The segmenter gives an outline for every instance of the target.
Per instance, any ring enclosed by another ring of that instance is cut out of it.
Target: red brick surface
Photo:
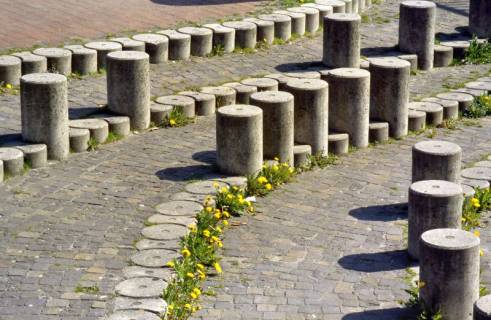
[[[97,38],[109,33],[116,33],[131,30],[137,30],[141,31],[152,28],[170,26],[180,21],[199,21],[207,18],[222,17],[237,13],[242,14],[253,10],[262,1],[256,0],[13,0],[0,0],[0,49],[24,47],[29,47],[35,44],[58,44],[70,38],[76,37],[87,38]]]

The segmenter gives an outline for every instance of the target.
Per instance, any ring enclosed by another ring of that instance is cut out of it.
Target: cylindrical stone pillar
[[[201,116],[207,116],[215,113],[216,108],[215,104],[216,104],[215,96],[213,95],[199,92],[189,91],[184,91],[177,94],[190,97],[195,100],[195,111],[196,115]]]
[[[308,7],[316,9],[319,11],[319,22],[318,27],[323,26],[323,22],[325,17],[328,15],[333,13],[333,7],[329,5],[325,5],[313,3],[308,3],[300,5],[303,7]]]
[[[0,58],[0,86],[3,84],[19,85],[20,81],[20,78],[22,74],[22,62],[20,58],[13,56],[6,55],[2,55]]]
[[[350,139],[350,143],[355,147],[362,148],[367,147],[369,143],[369,114],[370,92],[370,73],[366,70],[351,68],[338,68],[330,71],[328,75],[329,91],[329,129],[335,131],[348,133]]]
[[[409,110],[414,110],[421,111],[426,113],[426,121],[428,125],[436,126],[440,125],[443,121],[443,108],[440,104],[429,102],[410,102],[408,106]]]
[[[415,144],[412,149],[412,182],[415,182],[425,180],[443,180],[457,183],[460,175],[461,166],[462,150],[458,145],[450,142],[434,140],[432,141],[423,141]]]
[[[117,51],[122,51],[122,45],[116,42],[106,41],[99,41],[95,42],[90,42],[84,45],[88,48],[92,49],[97,51],[97,60],[98,70],[105,70],[107,66],[106,63],[106,58],[109,53]]]
[[[316,4],[326,5],[334,7],[333,8],[333,13],[348,13],[346,10],[346,4],[344,1],[338,0],[316,0]]]
[[[71,68],[72,58],[71,51],[66,49],[58,48],[38,48],[33,51],[34,54],[46,57],[47,61],[47,71],[49,72],[58,73],[66,76],[70,75],[72,71]]]
[[[230,21],[222,24],[226,27],[235,29],[235,44],[236,48],[240,49],[244,49],[246,48],[250,49],[254,49],[256,45],[257,39],[257,28],[255,23],[244,21]]]
[[[480,239],[470,232],[454,229],[433,229],[422,234],[420,242],[420,274],[419,281],[425,285],[420,288],[420,299],[427,308],[441,313],[443,320],[473,320],[473,305],[479,299]]]
[[[424,112],[413,110],[409,110],[408,113],[408,130],[413,132],[417,132],[424,129],[426,126],[426,113]]]
[[[294,129],[295,142],[299,144],[306,144],[311,146],[314,154],[320,153],[326,155],[328,154],[328,83],[322,80],[312,79],[293,79],[286,84],[286,91],[290,92],[294,97]]]
[[[111,41],[120,43],[122,46],[124,51],[145,51],[145,43],[142,41],[135,40],[130,38],[122,37],[117,37],[115,38],[110,38],[109,40]]]
[[[168,60],[168,53],[169,41],[167,37],[163,35],[147,33],[145,34],[138,34],[133,36],[133,39],[143,42],[145,45],[145,52],[150,56],[149,60],[151,64],[156,64],[164,62]]]
[[[491,2],[488,0],[470,0],[469,13],[469,31],[473,34],[480,38],[491,38]]]
[[[440,45],[452,48],[453,54],[453,59],[456,59],[461,60],[465,58],[466,53],[468,50],[470,46],[470,42],[467,40],[456,40],[454,41],[444,41],[440,42]]]
[[[474,312],[474,316],[473,320],[491,320],[491,295],[487,295],[480,298],[475,302],[473,312]]]
[[[48,158],[55,160],[63,160],[67,158],[69,153],[69,137],[67,89],[67,80],[65,76],[57,74],[41,73],[39,74],[30,74],[22,76],[21,80],[20,95],[21,103],[22,137],[24,141],[29,142],[46,144],[48,149]]]
[[[131,127],[136,130],[142,130],[148,128],[150,121],[150,86],[149,63],[149,57],[147,53],[136,51],[118,51],[107,54],[107,85],[108,109],[116,113],[130,117]]]
[[[256,18],[247,18],[243,20],[246,21],[251,22],[255,24],[256,24],[257,30],[257,43],[261,43],[269,45],[273,43],[275,35],[275,31],[274,22],[272,21],[263,20]]]
[[[435,27],[436,6],[434,2],[415,0],[405,1],[400,4],[399,33],[399,49],[404,52],[414,53],[418,55],[418,65],[421,70],[429,70],[433,68],[434,50]]]
[[[463,197],[463,190],[460,184],[441,180],[425,180],[413,183],[409,188],[408,209],[408,253],[414,259],[419,259],[419,243],[421,234],[429,230],[439,228],[461,228]]]
[[[258,18],[263,20],[270,21],[274,22],[274,37],[282,40],[285,41],[289,40],[291,37],[291,18],[288,16],[277,14],[270,14],[266,15],[259,15]]]
[[[404,60],[396,58],[383,58],[379,59],[370,59],[369,69],[371,76],[370,111],[370,118],[384,121],[389,123],[389,133],[391,137],[398,139],[407,135],[408,131],[408,113],[409,93],[410,63]]]
[[[250,99],[250,104],[260,107],[263,111],[263,122],[268,125],[263,126],[263,154],[266,159],[273,159],[277,156],[282,163],[286,162],[293,166],[294,162],[293,146],[294,144],[294,130],[293,126],[294,118],[294,97],[290,93],[281,91],[266,91],[253,94]]]
[[[221,86],[233,88],[236,92],[236,96],[235,101],[236,104],[250,104],[250,96],[258,91],[258,88],[254,86],[247,85],[237,82],[233,82],[229,83],[226,83]]]
[[[453,101],[457,101],[459,105],[459,111],[464,111],[468,109],[472,104],[474,100],[474,98],[471,94],[460,92],[444,92],[446,93],[441,93],[436,95],[436,97],[440,99]]]
[[[294,166],[296,167],[300,167],[306,165],[308,165],[309,161],[309,157],[310,157],[312,153],[311,148],[309,145],[296,145],[293,147],[294,159]]]
[[[220,52],[218,51],[223,49],[223,53],[229,53],[235,51],[235,29],[231,28],[215,23],[211,24],[207,24],[202,27],[210,28],[213,32],[213,47],[216,53]]]
[[[446,67],[450,65],[452,63],[453,59],[453,48],[448,46],[436,45],[434,47],[434,67]]]
[[[11,55],[18,57],[22,60],[22,65],[21,67],[22,71],[22,75],[33,73],[43,73],[47,72],[47,61],[46,57],[37,55],[27,51],[22,52],[18,52]]]
[[[244,176],[257,173],[261,170],[263,159],[263,112],[259,107],[248,105],[228,105],[217,110],[216,127],[217,163],[220,172],[227,174]]]
[[[273,74],[265,75],[265,78],[269,78],[274,79],[277,81],[278,81],[278,89],[281,91],[286,91],[286,86],[287,82],[293,79],[294,79],[294,77],[290,77],[283,74],[277,73],[279,74]]]
[[[345,4],[345,13],[354,13],[353,10],[353,1],[355,0],[342,0]]]
[[[275,14],[280,14],[289,16],[291,19],[291,30],[292,34],[295,34],[299,36],[303,36],[305,34],[306,28],[306,15],[303,13],[295,12],[291,12],[287,10],[277,10],[279,11],[274,11]]]
[[[69,45],[64,47],[72,52],[72,72],[81,75],[86,75],[97,72],[97,51],[92,49],[87,48],[79,45]]]
[[[420,101],[425,102],[429,102],[436,103],[442,106],[443,108],[443,119],[458,119],[459,113],[459,105],[458,101],[452,100],[448,100],[432,97],[428,98],[425,98]]]
[[[330,133],[328,136],[328,145],[329,153],[331,153],[335,155],[338,155],[345,154],[349,152],[349,135],[345,133]]]
[[[196,115],[195,108],[195,103],[194,99],[188,96],[182,95],[171,95],[167,96],[158,97],[154,102],[164,105],[169,105],[174,108],[178,108],[185,117],[190,118],[194,117]]]
[[[310,33],[312,34],[316,32],[318,30],[319,26],[319,10],[315,8],[303,7],[296,7],[292,8],[288,8],[287,11],[291,12],[304,14],[306,18],[305,23],[305,31]]]
[[[331,68],[359,68],[360,64],[360,29],[361,19],[359,15],[355,14],[333,13],[335,14],[328,15],[324,20],[323,49],[323,64]]]
[[[191,50],[191,35],[182,33],[175,30],[167,29],[169,30],[164,30],[156,32],[158,33],[167,36],[169,39],[168,60],[187,60],[190,58]]]
[[[206,56],[212,52],[213,42],[213,33],[210,29],[206,28],[198,27],[184,27],[177,30],[184,34],[189,34],[191,37],[191,55],[196,56],[202,57]]]
[[[236,92],[233,88],[222,86],[218,86],[214,87],[202,87],[200,91],[200,92],[214,95],[216,100],[216,108],[220,108],[227,105],[232,105],[236,104]]]
[[[257,91],[278,91],[278,81],[274,79],[263,77],[265,78],[248,78],[241,81],[242,84],[250,86],[253,86],[257,88]]]

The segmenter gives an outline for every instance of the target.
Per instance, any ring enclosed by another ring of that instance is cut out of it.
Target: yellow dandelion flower
[[[214,181],[213,186],[214,188],[218,189],[219,187],[219,183],[215,182]]]
[[[193,299],[193,300],[198,298],[198,297],[193,291],[190,295],[191,299]]]
[[[166,263],[166,267],[167,266],[171,268],[174,268],[175,267],[175,263],[172,261],[170,261]]]
[[[290,174],[294,173],[294,168],[290,167],[289,170],[288,170]]]
[[[227,194],[227,199],[229,200],[233,199],[233,195],[231,194]]]
[[[261,177],[257,178],[257,182],[261,184],[267,183],[269,181],[263,176],[259,176]]]
[[[211,244],[212,243],[219,241],[219,238],[215,236],[212,236],[210,240]]]
[[[272,167],[273,171],[277,172],[279,169],[280,168],[276,165],[275,165]]]
[[[223,247],[223,245],[222,241],[218,240],[217,243],[218,247],[221,248]]]
[[[175,120],[174,119],[170,119],[169,122],[169,123],[171,126],[175,126],[177,124]]]
[[[476,237],[480,237],[480,231],[476,230],[475,229],[474,234]]]
[[[195,277],[193,273],[189,272],[187,273],[186,274],[187,277],[192,279],[193,278]]]
[[[205,212],[211,213],[213,210],[213,208],[208,206],[208,208],[207,206],[205,210],[207,211]]]
[[[222,216],[220,212],[216,212],[214,215],[215,219],[217,219],[217,220],[221,218],[221,216]]]
[[[484,252],[481,248],[479,252],[480,254],[480,256],[484,256]]]
[[[220,191],[221,193],[225,193],[228,192],[229,188],[228,190],[228,187],[225,186],[221,188]]]
[[[188,303],[184,305],[184,308],[188,310],[191,310],[192,306],[191,308],[191,305]]]
[[[223,232],[221,228],[218,226],[215,228],[217,232],[222,233]]]
[[[223,211],[222,213],[224,217],[229,218],[230,216],[230,215],[227,211]]]
[[[170,304],[167,309],[170,311],[174,310],[174,305],[172,304]]]
[[[248,209],[249,212],[254,212],[254,207],[250,206]]]
[[[200,271],[201,269],[201,271],[205,269],[204,265],[200,263],[197,263],[196,266]]]
[[[204,230],[203,233],[204,237],[208,238],[209,236],[210,238],[210,231],[208,230]]]
[[[228,221],[225,220],[222,222],[224,226],[228,226],[229,222],[228,224]]]
[[[7,89],[12,89],[13,88],[12,84],[7,83],[5,86]]]
[[[194,293],[198,296],[202,295],[201,294],[201,290],[199,288],[195,287],[193,290]]]
[[[189,250],[185,248],[185,250],[184,248],[181,252],[184,258],[186,258],[190,256],[191,254]]]
[[[418,284],[418,288],[422,288],[426,285],[424,281],[419,281]]]
[[[221,274],[223,272],[221,267],[219,263],[217,262],[216,261],[213,265],[217,273]]]
[[[266,190],[271,190],[272,189],[272,185],[269,183],[268,182],[265,186]]]
[[[274,157],[274,158],[275,161],[279,161],[279,158],[278,157]]]

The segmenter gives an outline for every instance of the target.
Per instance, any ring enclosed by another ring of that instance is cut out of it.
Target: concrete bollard
[[[191,53],[191,35],[182,33],[175,30],[167,29],[169,30],[162,30],[155,33],[160,34],[167,36],[169,40],[168,59],[171,60],[189,60]]]
[[[132,51],[118,51],[107,54],[107,85],[108,109],[117,114],[128,116],[130,119],[132,129],[137,130],[142,130],[148,128],[150,121],[150,86],[149,63],[149,55],[144,52]]]
[[[459,184],[447,181],[439,180],[425,180],[413,183],[409,188],[408,211],[408,253],[414,259],[419,259],[420,255],[420,238],[423,233],[429,230],[439,228],[461,228],[463,197],[463,189]]]
[[[268,21],[272,21],[274,24],[274,37],[282,40],[285,41],[289,40],[291,37],[291,18],[288,16],[276,14],[269,14],[267,15],[259,15],[258,18],[264,20]]]
[[[286,84],[286,91],[290,92],[294,97],[294,126],[295,142],[299,144],[305,144],[310,145],[314,154],[320,153],[326,155],[328,152],[328,141],[327,137],[328,133],[328,83],[322,80],[312,79],[293,79]]]
[[[150,115],[151,123],[156,126],[162,126],[172,111],[173,107],[169,105],[164,105],[155,103],[151,103],[150,108]]]
[[[429,125],[436,126],[440,125],[443,121],[443,108],[440,104],[429,102],[410,102],[408,106],[411,110],[421,111],[426,113],[426,123]]]
[[[386,122],[370,122],[369,127],[369,142],[372,143],[382,143],[388,141],[389,137],[389,124]]]
[[[487,295],[480,298],[475,302],[473,310],[474,314],[474,316],[473,320],[491,320],[491,295]]]
[[[70,128],[69,131],[69,139],[70,151],[76,153],[87,151],[90,137],[90,132],[88,129],[84,129]]]
[[[432,140],[434,141],[425,141],[416,143],[412,149],[412,182],[415,182],[423,180],[443,180],[457,183],[460,175],[461,166],[462,150],[458,145],[453,143],[442,141]]]
[[[130,120],[129,117],[123,116],[116,116],[105,114],[101,115],[94,115],[94,118],[99,118],[107,122],[109,126],[109,132],[111,132],[119,136],[120,137],[125,137],[129,135],[131,130]]]
[[[459,88],[457,89],[452,90],[449,92],[455,93],[453,92],[464,93],[470,95],[473,97],[478,97],[487,93],[483,90],[479,90],[466,88]]]
[[[242,21],[230,21],[222,23],[226,27],[235,29],[235,45],[237,49],[253,49],[256,47],[257,39],[257,29],[256,25],[252,22]]]
[[[70,128],[81,129],[88,129],[90,133],[90,138],[94,140],[98,144],[102,144],[107,140],[109,133],[109,126],[107,122],[101,119],[79,119],[75,120],[70,120],[69,123]]]
[[[413,132],[417,132],[426,128],[426,113],[424,112],[413,110],[409,110],[408,113],[408,130]]]
[[[429,98],[425,98],[420,101],[425,102],[437,103],[443,107],[443,118],[444,120],[449,119],[458,119],[459,113],[459,105],[458,101],[441,99],[439,98],[431,97]]]
[[[244,176],[257,173],[261,170],[263,159],[263,112],[260,108],[249,105],[231,105],[217,109],[216,128],[217,164],[220,172],[227,174]]]
[[[24,171],[24,158],[23,154],[20,150],[15,148],[1,147],[0,150],[0,159],[3,163],[3,171],[4,175],[8,177],[11,176],[15,176],[22,175]]]
[[[191,39],[191,45],[190,52],[192,56],[204,57],[211,53],[213,48],[213,33],[210,29],[206,28],[198,27],[184,27],[179,29],[178,28],[178,32],[190,35]]]
[[[292,8],[288,8],[287,11],[291,12],[304,14],[306,19],[305,22],[305,31],[310,33],[312,34],[316,32],[319,28],[319,10],[315,8],[303,7],[294,7]]]
[[[242,84],[256,87],[258,92],[265,91],[278,91],[278,81],[274,79],[268,78],[249,78],[241,81]]]
[[[86,75],[97,72],[97,51],[92,49],[87,48],[79,45],[70,45],[64,47],[72,52],[72,72],[81,75]]]
[[[403,60],[404,60],[410,63],[410,70],[416,72],[418,68],[418,56],[415,54],[401,54],[396,57]]]
[[[133,39],[139,41],[143,42],[145,45],[145,51],[149,56],[149,62],[152,64],[158,64],[164,62],[168,60],[168,53],[169,41],[167,37],[163,35],[147,33],[145,34],[138,34],[133,36]]]
[[[342,0],[345,4],[345,13],[354,13],[353,10],[353,0]]]
[[[297,167],[301,167],[309,164],[309,158],[312,154],[311,147],[308,145],[296,145],[293,147],[294,159],[294,166]]]
[[[214,49],[218,55],[219,50],[223,50],[223,53],[232,53],[235,49],[235,29],[224,26],[219,24],[214,23],[212,24],[207,24],[202,26],[212,30],[213,34],[213,48],[212,53]]]
[[[272,44],[274,40],[275,34],[275,29],[274,22],[272,21],[263,20],[256,18],[247,18],[242,21],[244,21],[251,22],[255,24],[256,24],[257,32],[257,43]]]
[[[403,1],[400,5],[399,32],[399,50],[406,52],[418,54],[418,67],[422,70],[429,70],[433,68],[434,50],[435,26],[436,7],[435,3],[427,1],[412,0],[410,1]]]
[[[4,167],[3,162],[4,161],[0,160],[0,185],[4,180]]]
[[[22,121],[22,139],[27,142],[46,144],[48,149],[48,158],[55,160],[63,160],[67,158],[69,153],[68,103],[67,98],[67,80],[65,76],[57,74],[42,73],[40,74],[30,74],[22,76],[21,81],[20,93]]]
[[[359,68],[360,64],[360,29],[361,17],[357,14],[338,14],[334,13],[326,17],[324,21],[323,48],[323,64],[331,68]]]
[[[266,91],[253,94],[250,99],[250,104],[261,108],[263,112],[263,123],[268,124],[263,127],[263,154],[265,159],[273,159],[277,156],[282,163],[289,163],[292,167],[294,164],[294,155],[293,151],[294,139],[294,97],[290,93],[281,91]]]
[[[333,10],[333,13],[347,13],[346,10],[346,4],[344,1],[338,0],[316,0],[315,3],[318,4],[332,6]]]
[[[214,95],[216,100],[216,107],[217,109],[223,107],[223,106],[232,105],[236,104],[236,92],[233,88],[222,86],[217,86],[215,87],[202,87],[200,91],[200,92]]]
[[[187,96],[193,98],[195,102],[195,111],[196,115],[201,116],[206,116],[211,115],[215,113],[216,108],[215,103],[216,105],[215,97],[214,95],[197,92],[191,91],[184,91],[177,93],[180,95]]]
[[[236,104],[250,104],[250,96],[258,91],[258,88],[254,86],[247,85],[237,82],[230,82],[232,83],[227,83],[223,84],[223,86],[233,88],[236,92]]]
[[[358,13],[359,11],[359,1],[361,0],[352,0],[352,13]]]
[[[454,229],[433,229],[422,234],[420,242],[420,283],[424,283],[419,293],[421,302],[429,308],[435,310],[439,310],[444,320],[473,320],[473,304],[479,299],[480,239],[470,232]]]
[[[399,139],[407,135],[408,131],[408,116],[409,94],[410,63],[404,60],[396,58],[381,58],[379,59],[370,59],[369,69],[371,76],[370,109],[370,117],[377,120],[384,121],[389,123],[389,133],[391,137]]]
[[[286,10],[278,10],[273,12],[275,13],[273,14],[279,14],[289,16],[291,19],[291,30],[292,34],[296,34],[297,35],[302,36],[305,34],[306,28],[306,15],[303,13],[297,12],[293,12]]]
[[[448,46],[439,45],[435,45],[434,48],[434,67],[446,67],[450,65],[452,63],[453,59],[453,48]]]
[[[18,57],[6,55],[2,55],[0,58],[0,86],[3,84],[19,85],[20,81],[20,77],[22,76],[22,60]]]
[[[184,116],[190,118],[195,117],[196,114],[195,109],[195,103],[194,99],[188,96],[178,95],[171,95],[167,96],[158,97],[154,102],[164,105],[169,105],[175,108],[179,108]]]
[[[293,71],[284,73],[285,76],[293,78],[306,79],[321,79],[321,73],[317,71],[310,71],[297,70]]]
[[[469,49],[470,45],[469,41],[465,40],[458,40],[456,41],[444,41],[440,42],[440,45],[452,48],[453,54],[453,58],[456,59],[461,60],[465,58],[466,53]]]
[[[66,49],[58,48],[38,48],[33,51],[34,54],[46,57],[47,61],[47,71],[49,72],[58,73],[66,76],[71,74],[72,70],[71,71],[72,58],[71,51]]]
[[[122,50],[125,51],[141,51],[141,52],[145,51],[145,42],[125,37],[118,37],[114,38],[110,38],[109,41],[120,43],[122,46]]]
[[[19,149],[23,154],[23,162],[29,166],[29,167],[34,169],[44,167],[47,165],[47,146],[44,144],[31,144],[20,141],[13,141],[13,142],[5,144],[4,147],[7,147]]]
[[[294,77],[290,77],[283,74],[277,73],[279,74],[270,74],[265,76],[265,78],[276,79],[274,80],[278,81],[278,89],[281,91],[285,91],[287,82],[293,79],[294,79]]]
[[[349,152],[349,135],[345,133],[330,133],[328,136],[328,145],[329,153],[331,153],[335,155],[338,155],[345,154]]]
[[[106,58],[109,53],[117,51],[122,51],[122,45],[116,42],[106,41],[99,41],[95,42],[90,42],[84,45],[88,48],[92,49],[97,51],[97,62],[98,70],[105,70],[107,67],[106,62]]]
[[[436,96],[438,98],[444,100],[457,101],[459,106],[459,111],[464,111],[468,109],[472,104],[475,98],[471,95],[466,93],[456,92],[447,92],[445,93],[441,93]]]
[[[22,52],[18,52],[11,55],[18,57],[22,60],[21,71],[22,69],[22,75],[34,73],[43,73],[47,72],[47,61],[46,57],[37,55],[27,51]]]
[[[486,0],[470,0],[469,13],[469,31],[474,35],[480,38],[491,38],[491,3]]]
[[[330,71],[328,76],[329,90],[329,128],[335,131],[348,133],[350,139],[350,143],[355,147],[362,148],[367,147],[369,142],[369,114],[370,92],[370,73],[366,70],[351,68],[338,68]]]
[[[328,15],[333,13],[334,11],[332,6],[328,5],[324,5],[313,3],[307,3],[300,6],[305,7],[307,7],[317,9],[319,12],[319,20],[318,27],[323,26],[323,22],[325,17]]]

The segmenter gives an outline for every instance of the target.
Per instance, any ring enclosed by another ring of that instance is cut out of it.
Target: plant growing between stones
[[[99,145],[99,144],[95,139],[91,137],[91,139],[90,137],[87,144],[88,146],[87,150],[90,151],[94,151],[98,149]]]
[[[260,171],[256,174],[251,175],[247,176],[247,183],[246,192],[247,196],[265,196],[275,189],[283,184],[291,181],[296,174],[296,170],[287,163],[277,163],[271,164],[265,163]],[[280,160],[276,157],[275,160],[277,162]]]
[[[116,141],[120,140],[124,137],[123,136],[118,134],[111,131],[110,131],[106,140],[104,143],[107,144],[112,143]]]
[[[221,44],[217,44],[213,46],[212,51],[209,55],[210,56],[223,56],[225,52],[225,49],[223,45]]]
[[[97,285],[89,286],[85,286],[77,285],[74,291],[76,293],[96,294],[100,291],[98,286]]]
[[[482,212],[489,210],[491,207],[491,192],[489,188],[485,189],[475,188],[475,194],[473,198],[465,200],[463,205],[462,216],[462,229],[469,231],[480,226],[480,221]]]
[[[479,118],[491,115],[491,96],[487,95],[482,95],[474,98],[474,99],[471,105],[467,110],[463,111],[462,116],[468,118]]]
[[[316,167],[318,167],[322,169],[326,168],[328,166],[337,164],[337,163],[339,159],[336,155],[332,154],[328,154],[327,156],[319,152],[313,155],[308,155],[308,165],[302,168],[304,170],[308,170],[306,171],[312,170]]]
[[[162,126],[167,128],[168,127],[181,127],[195,122],[195,118],[190,118],[184,115],[183,111],[182,106],[175,106],[170,113],[164,120]]]

